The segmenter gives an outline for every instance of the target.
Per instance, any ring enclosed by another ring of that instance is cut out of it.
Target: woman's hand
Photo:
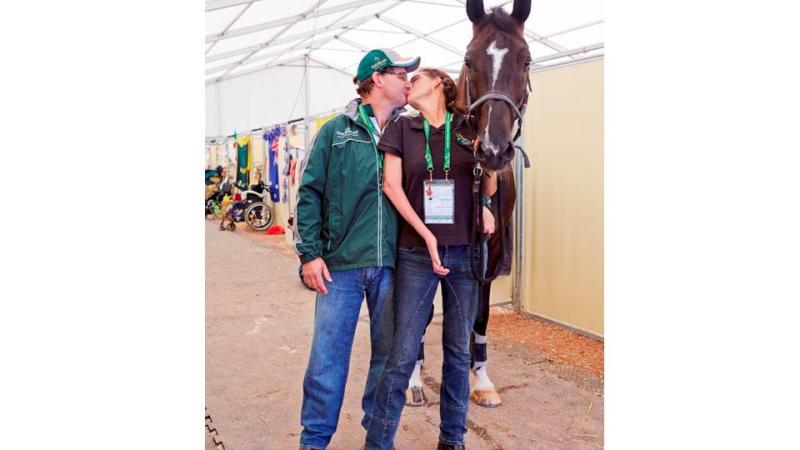
[[[483,233],[489,235],[493,234],[495,231],[495,219],[493,213],[488,207],[484,206],[482,207],[483,221]]]
[[[431,258],[433,271],[440,276],[445,276],[449,273],[449,269],[442,266],[438,253],[438,245],[436,237],[431,233],[425,240],[429,253]]]
[[[419,217],[416,213],[409,201],[402,187],[402,159],[396,155],[390,153],[386,153],[384,163],[384,173],[383,190],[385,194],[395,206],[397,210],[400,214],[424,239],[432,261],[433,272],[440,276],[445,276],[449,273],[449,269],[443,267],[439,258],[436,238]]]

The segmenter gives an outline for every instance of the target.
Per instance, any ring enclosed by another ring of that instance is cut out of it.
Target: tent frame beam
[[[288,53],[299,50],[306,41],[302,41],[298,44],[287,49],[283,49],[270,52],[253,57],[249,59],[248,63],[252,63],[265,60]],[[231,63],[206,69],[206,75],[208,75],[226,70],[232,67],[234,68],[240,65],[237,61]],[[337,35],[333,35],[309,44],[309,47],[319,47],[337,38]]]
[[[284,28],[269,40],[262,43],[208,57],[206,62],[210,62],[241,54],[245,55],[241,60],[207,70],[207,74],[222,71],[226,71],[222,76],[218,77],[218,82],[228,76],[232,70],[241,65],[246,61],[257,61],[267,59],[277,54],[281,54],[295,50],[297,46],[252,58],[259,51],[270,46],[302,39],[306,39],[311,35],[341,30],[349,31],[375,18],[404,32],[416,36],[413,40],[422,39],[441,48],[463,57],[463,52],[451,45],[429,35],[461,22],[454,23],[427,33],[422,32],[383,15],[388,10],[397,6],[405,0],[395,0],[388,7],[373,15],[364,16],[338,24],[333,23],[320,30],[302,33],[290,36],[283,36],[288,29],[310,15],[316,10],[319,13],[326,10],[326,14],[335,9],[338,11],[356,8],[364,4],[366,0],[359,0],[331,8],[319,10],[319,6],[326,0],[319,0],[311,8],[300,14],[268,23],[273,24],[285,24]],[[544,36],[531,31],[524,31],[525,35],[534,41],[554,49],[559,53],[552,55],[547,55],[545,60],[564,57],[575,59],[574,53],[570,53],[571,50],[550,40],[548,36]],[[342,39],[340,33],[315,44],[321,47],[334,38],[362,51],[366,51],[366,47],[359,45],[348,39]],[[599,20],[550,34],[551,36],[561,34],[595,25],[603,21]],[[464,0],[453,0],[464,5]],[[502,6],[512,2],[508,1],[499,5]],[[445,70],[450,73],[457,73],[453,70]],[[245,3],[249,6],[254,0]],[[314,42],[308,47],[314,47]],[[336,69],[342,71],[347,69]]]
[[[600,24],[604,23],[604,19],[594,21],[590,22],[580,25],[561,30],[544,36],[545,39],[560,35],[579,30]]]
[[[222,77],[207,79],[205,83],[207,85],[218,83],[231,79],[270,69],[277,67],[295,67],[288,64],[299,60],[303,60],[308,54],[310,60],[318,64],[322,65],[325,70],[333,70],[352,78],[354,74],[342,69],[336,67],[330,63],[316,57],[310,56],[310,52],[292,57],[288,59],[277,62],[273,62],[268,64],[240,72],[228,75],[222,79]]]
[[[304,54],[300,54],[285,60],[280,61],[267,64],[264,65],[225,76],[226,77],[219,77],[206,80],[206,84],[210,84],[231,79],[250,74],[275,67],[304,58]]]
[[[232,7],[243,5],[243,4],[252,3],[259,0],[207,0],[205,3],[205,12],[209,12]]]
[[[400,5],[405,0],[392,0],[391,4],[377,13],[366,15],[336,24],[329,25],[320,29],[304,32],[289,36],[276,38],[276,39],[269,41],[210,56],[206,58],[206,63],[228,58],[230,57],[248,53],[266,48],[270,45],[277,45],[307,38],[307,37],[319,35],[331,31],[347,30],[378,18],[383,14],[393,8]]]
[[[222,34],[226,33],[241,17],[252,5],[256,0],[249,0],[245,7],[231,20],[227,26],[223,29]],[[210,44],[207,48],[204,54],[208,54],[213,48],[216,45],[217,41]]]
[[[210,34],[206,35],[205,39],[206,43],[231,38],[274,28],[291,23],[296,23],[312,17],[317,18],[343,11],[349,11],[367,5],[376,3],[376,0],[356,0],[344,4],[322,9],[318,9],[320,2],[302,13],[258,24],[219,33]],[[404,0],[394,0],[398,2]]]
[[[378,19],[397,28],[419,37],[431,43],[451,52],[463,57],[463,51],[436,38],[434,38],[425,33],[419,31],[415,29],[394,20],[385,16]]]
[[[349,30],[346,30],[341,33],[329,36],[315,43],[312,42],[309,46],[318,48],[335,39],[338,39],[347,44],[353,46],[354,42],[346,38],[343,40],[341,36]],[[303,42],[300,43],[288,49],[284,49],[272,52],[250,59],[250,63],[257,61],[268,59],[277,55],[282,55],[297,50]],[[207,75],[234,67],[241,65],[235,62],[228,64],[205,70]],[[217,82],[229,78],[229,70],[225,75],[217,77],[213,80],[207,80],[207,84],[210,82]],[[344,69],[338,68],[324,62],[332,69],[339,71],[349,76],[353,76]],[[274,58],[268,64],[259,68],[260,70],[271,68],[270,64],[278,58]],[[365,52],[364,47],[358,47],[356,43],[355,47]],[[254,71],[247,71],[248,74]],[[323,63],[319,59],[317,62]]]
[[[594,44],[578,48],[563,51],[556,54],[543,56],[532,60],[533,65],[543,62],[566,57],[571,57],[582,53],[586,53],[594,50],[603,49],[605,44],[601,42]]]
[[[328,62],[317,57],[310,57],[310,60],[327,68],[341,73],[351,78],[355,76],[355,74],[336,67],[332,64]]]
[[[276,39],[303,19],[298,19],[293,22],[288,23],[274,36],[266,42],[266,45],[270,45]],[[237,61],[234,66],[228,69],[222,76],[223,77],[229,74],[233,70],[237,67],[243,64],[259,50],[254,51],[249,53],[244,57]],[[318,9],[320,6],[328,0],[318,0],[314,5],[304,11],[303,16],[304,17]]]

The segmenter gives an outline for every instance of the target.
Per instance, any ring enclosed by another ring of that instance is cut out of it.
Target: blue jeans
[[[365,449],[391,449],[405,402],[405,392],[417,358],[419,343],[424,332],[431,309],[437,285],[441,283],[444,313],[442,342],[444,356],[440,397],[440,428],[439,441],[453,445],[464,445],[470,388],[469,383],[470,357],[470,336],[477,312],[478,296],[478,283],[471,271],[469,258],[471,246],[439,246],[439,254],[442,264],[451,270],[447,276],[441,278],[433,272],[429,253],[426,248],[406,249],[399,247],[395,282],[394,317],[394,336],[391,353],[375,389],[375,400],[371,414],[366,412],[364,419],[367,429]]]
[[[346,384],[354,335],[363,299],[366,295],[370,318],[371,352],[370,366],[361,406],[366,414],[370,414],[377,380],[386,362],[391,346],[392,324],[393,269],[388,267],[372,267],[331,272],[332,282],[326,282],[328,295],[317,294],[315,313],[314,333],[309,361],[303,384],[303,402],[301,412],[301,422],[303,429],[300,438],[300,447],[310,449],[326,449],[337,427]]]

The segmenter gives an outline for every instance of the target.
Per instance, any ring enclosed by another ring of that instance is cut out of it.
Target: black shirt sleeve
[[[390,121],[390,122],[386,127],[378,144],[377,148],[381,151],[393,154],[402,158],[403,156],[403,127],[404,117],[398,117]]]

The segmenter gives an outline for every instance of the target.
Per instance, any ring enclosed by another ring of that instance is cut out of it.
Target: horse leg
[[[488,326],[491,283],[487,283],[481,286],[480,292],[479,305],[481,310],[475,323],[471,337],[471,347],[472,369],[475,376],[476,380],[471,397],[476,404],[486,407],[495,407],[500,405],[502,401],[487,373],[488,354],[486,330]]]
[[[409,381],[409,386],[406,392],[406,406],[421,406],[425,405],[427,401],[422,382],[420,372],[424,362],[424,349],[425,333],[423,333],[418,353],[416,364]],[[433,305],[432,305],[428,321],[426,327],[431,323],[433,316]]]

